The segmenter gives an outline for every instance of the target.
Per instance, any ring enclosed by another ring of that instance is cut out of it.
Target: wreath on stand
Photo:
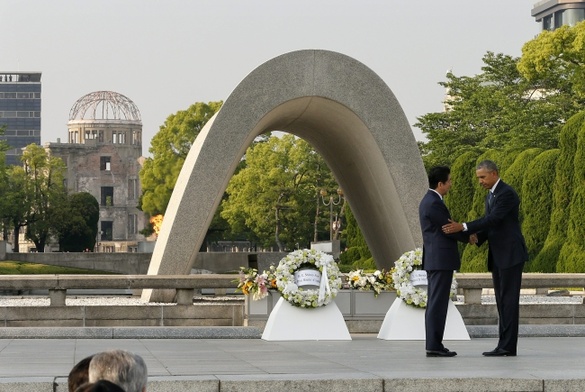
[[[329,304],[335,297],[342,285],[342,282],[339,269],[332,256],[326,253],[316,250],[302,249],[290,253],[281,260],[275,271],[274,275],[277,288],[283,298],[294,306],[305,308],[315,308]],[[311,270],[320,272],[320,278],[314,283],[318,283],[318,287],[314,289],[315,285],[304,286],[298,284],[298,273],[296,278],[295,273],[304,270]]]
[[[395,262],[395,267],[392,272],[394,287],[398,296],[407,304],[415,307],[426,308],[427,302],[427,285],[414,285],[412,281],[412,276],[413,271],[422,271],[422,248],[416,248],[415,250],[406,252]],[[457,295],[457,283],[455,277],[453,277],[450,294],[451,298]]]

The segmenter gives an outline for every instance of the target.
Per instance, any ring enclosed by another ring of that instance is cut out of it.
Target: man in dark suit
[[[423,239],[422,267],[427,273],[427,304],[425,313],[426,351],[426,357],[451,357],[458,354],[444,347],[442,342],[444,334],[453,275],[454,271],[460,268],[461,263],[457,244],[457,240],[467,242],[470,236],[464,233],[452,234],[445,234],[442,230],[442,226],[447,223],[451,217],[442,197],[447,194],[451,186],[450,168],[443,166],[438,166],[430,169],[428,176],[430,188],[421,201],[419,207],[419,216]]]
[[[519,197],[512,187],[500,180],[498,169],[494,162],[486,160],[479,163],[476,169],[476,177],[483,188],[489,190],[485,203],[485,215],[481,218],[471,222],[463,223],[452,222],[443,226],[444,232],[448,234],[461,231],[478,234],[476,244],[479,245],[488,240],[488,270],[492,272],[492,277],[499,318],[499,339],[497,347],[493,351],[484,352],[483,356],[516,356],[519,324],[519,302],[523,265],[529,259],[524,238],[521,232],[519,218]]]

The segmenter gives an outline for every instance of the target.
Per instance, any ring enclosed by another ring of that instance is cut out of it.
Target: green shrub
[[[557,268],[561,268],[563,272],[567,272],[580,273],[585,272],[585,226],[583,222],[585,214],[585,121],[578,135],[578,139],[577,148],[574,160],[574,181],[573,192],[570,204],[569,218],[567,224],[567,233],[566,240],[562,247],[559,257]]]
[[[540,258],[537,264],[535,259],[542,249],[548,233],[549,232],[552,208],[552,194],[553,182],[550,178],[554,178],[556,165],[560,152],[558,149],[544,151],[531,161],[526,171],[522,185],[522,195],[521,210],[523,214],[522,229],[528,250],[530,263],[526,267],[527,271],[548,273],[555,272],[556,266],[556,259]]]
[[[548,266],[554,263],[556,272],[566,272],[566,267],[563,263],[558,262],[561,248],[566,240],[567,230],[567,225],[569,218],[571,199],[573,192],[574,178],[574,163],[577,146],[578,133],[582,127],[585,120],[585,112],[580,112],[569,119],[559,135],[559,147],[560,151],[556,166],[552,197],[553,204],[549,231],[543,247],[534,260],[535,266]]]

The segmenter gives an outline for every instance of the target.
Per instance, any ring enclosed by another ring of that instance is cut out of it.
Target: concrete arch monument
[[[256,136],[269,131],[279,130],[294,134],[310,142],[327,162],[343,191],[379,267],[388,269],[401,254],[422,244],[418,216],[418,203],[428,188],[425,171],[414,136],[399,102],[384,81],[365,65],[343,54],[322,50],[302,50],[285,54],[268,61],[251,72],[235,89],[215,116],[208,122],[195,141],[187,157],[170,200],[147,274],[188,274],[194,261],[216,209],[239,161]],[[143,293],[143,299],[154,301],[172,300],[172,292]]]

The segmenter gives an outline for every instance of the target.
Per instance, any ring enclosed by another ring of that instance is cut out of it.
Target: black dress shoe
[[[426,356],[429,357],[453,357],[457,355],[457,353],[453,351],[449,351],[449,350],[445,348],[441,350],[427,350],[426,352]]]
[[[487,352],[483,352],[482,355],[487,356],[501,357],[502,356],[516,356],[516,352],[513,352],[505,350],[500,348],[496,348],[496,349]]]

